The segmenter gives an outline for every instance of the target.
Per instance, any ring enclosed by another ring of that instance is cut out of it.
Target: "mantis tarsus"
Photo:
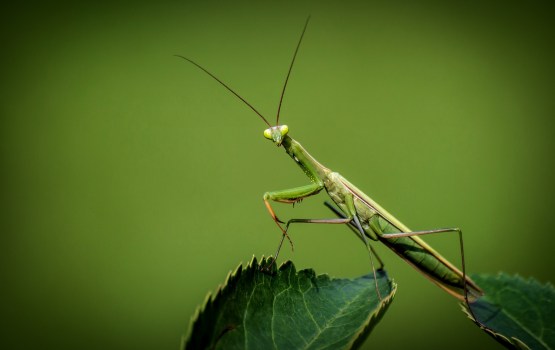
[[[283,234],[274,261],[277,257],[285,237],[293,245],[288,233],[289,226],[294,223],[343,224],[347,224],[364,243],[368,250],[374,275],[375,270],[372,258],[373,250],[369,241],[380,241],[392,250],[427,278],[454,297],[469,304],[483,294],[480,288],[466,275],[464,257],[462,234],[460,229],[452,228],[418,231],[412,231],[363,192],[338,173],[328,169],[311,156],[301,144],[289,136],[289,126],[279,124],[280,109],[292,68],[309,21],[310,17],[306,21],[300,38],[298,42],[281,92],[276,119],[276,125],[272,126],[262,114],[226,84],[206,69],[189,58],[178,55],[205,72],[236,96],[257,114],[268,126],[263,135],[279,147],[283,147],[287,153],[300,167],[310,180],[311,184],[290,189],[266,192],[263,197],[265,205],[274,222]],[[271,201],[294,204],[325,189],[337,207],[325,203],[337,216],[333,218],[317,219],[291,219],[286,222],[279,219],[271,205]],[[418,236],[446,232],[457,233],[459,237],[462,262],[462,271],[449,262]]]

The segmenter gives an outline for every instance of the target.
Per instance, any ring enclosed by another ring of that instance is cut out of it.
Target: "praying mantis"
[[[301,43],[306,31],[310,17],[308,17],[297,45],[281,92],[275,125],[271,125],[261,113],[230,87],[205,68],[187,57],[176,55],[192,64],[209,75],[238,98],[260,117],[268,127],[264,131],[264,137],[283,149],[302,170],[310,180],[310,184],[289,189],[265,192],[263,196],[264,203],[272,219],[282,233],[281,239],[274,260],[276,260],[285,238],[294,246],[287,232],[291,225],[300,223],[323,224],[343,224],[348,226],[364,244],[368,251],[373,272],[376,278],[376,271],[373,260],[373,255],[377,256],[370,243],[376,241],[382,243],[394,252],[432,282],[454,297],[468,305],[484,294],[479,286],[466,275],[462,231],[457,228],[447,228],[419,231],[412,231],[342,175],[322,165],[297,141],[289,135],[289,126],[279,123],[280,112],[287,84]],[[291,219],[286,222],[278,217],[271,203],[277,202],[294,204],[323,190],[327,191],[329,198],[336,204],[325,203],[337,215],[333,218],[305,219]],[[419,236],[439,233],[458,233],[462,263],[462,271],[442,256],[423,240]],[[381,298],[375,278],[377,295]]]

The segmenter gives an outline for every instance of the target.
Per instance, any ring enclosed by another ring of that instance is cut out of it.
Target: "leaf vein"
[[[245,349],[249,349],[248,342],[248,338],[246,322],[248,312],[251,300],[256,290],[260,284],[261,283],[256,283],[247,301],[247,303],[243,316],[243,323],[244,335]]]
[[[546,348],[549,349],[550,347],[544,342],[542,338],[535,334],[523,324],[519,322],[518,318],[511,313],[504,309],[503,311],[507,316],[508,317],[520,327],[534,339],[535,339]],[[534,306],[534,303],[524,296],[521,297],[526,300],[529,305],[536,309],[536,314],[539,314],[537,307]],[[544,329],[543,322],[543,320],[540,320],[540,321],[542,325],[542,329]]]
[[[321,331],[321,329],[314,316],[309,308],[305,297],[306,293],[312,289],[312,286],[311,286],[304,292],[299,289],[300,293],[301,292],[303,303],[308,314],[315,325],[320,333]]]
[[[333,322],[339,317],[333,317],[329,319],[328,319],[322,328],[323,330],[318,333],[316,333],[312,336],[312,340],[307,344],[307,348],[311,346],[318,338],[319,335],[323,333],[326,329],[329,329],[333,327]],[[359,299],[365,296],[362,294],[358,294],[352,299],[347,301],[345,305],[338,309],[334,316],[342,314],[345,310],[349,308],[349,306]]]

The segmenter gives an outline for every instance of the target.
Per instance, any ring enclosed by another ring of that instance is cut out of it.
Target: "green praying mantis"
[[[280,230],[282,235],[274,260],[276,260],[285,238],[294,246],[288,234],[289,226],[296,223],[329,224],[346,224],[363,242],[367,248],[373,272],[376,278],[376,271],[373,260],[373,254],[380,261],[380,268],[384,266],[370,244],[371,241],[380,241],[432,282],[451,295],[468,305],[484,294],[479,286],[467,276],[465,269],[464,253],[462,231],[457,228],[450,228],[421,231],[412,231],[376,202],[344,177],[321,164],[298,142],[289,135],[288,125],[280,125],[279,120],[282,102],[290,75],[310,18],[306,20],[302,33],[298,42],[282,89],[277,112],[276,122],[273,127],[264,116],[248,102],[226,84],[206,69],[187,57],[175,55],[188,61],[209,75],[237,97],[258,115],[269,126],[264,132],[264,138],[272,141],[277,147],[282,147],[310,180],[310,184],[289,189],[266,192],[263,197],[264,203],[271,217]],[[318,193],[324,189],[336,206],[325,203],[337,216],[333,218],[315,219],[291,219],[285,222],[278,218],[270,202],[277,202],[293,204]],[[462,263],[462,272],[425,242],[420,236],[438,233],[458,233]],[[377,296],[381,299],[375,277]]]

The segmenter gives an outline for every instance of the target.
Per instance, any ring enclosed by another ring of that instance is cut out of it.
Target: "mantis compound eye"
[[[287,125],[283,125],[279,126],[279,129],[282,136],[284,136],[288,133],[289,129]]]
[[[269,128],[265,130],[264,131],[264,137],[268,139],[272,140],[272,133],[270,128]]]

